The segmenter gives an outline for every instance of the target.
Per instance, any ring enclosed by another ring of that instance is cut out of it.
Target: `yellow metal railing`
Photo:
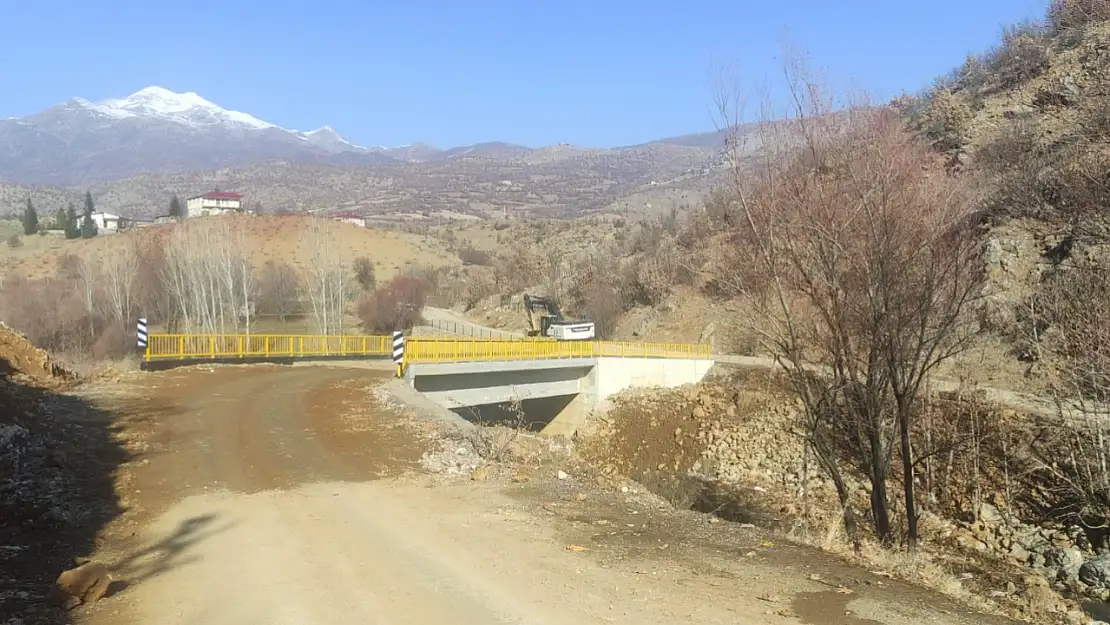
[[[663,343],[599,341],[553,341],[549,339],[490,339],[482,340],[421,338],[407,340],[405,346],[405,363],[499,360],[607,357],[666,358],[684,358],[711,359],[711,346],[704,344]]]
[[[405,363],[609,357],[710,359],[711,346],[703,344],[597,341],[558,341],[547,338],[509,338],[505,339],[443,338],[406,338],[404,349]],[[205,335],[199,334],[150,334],[144,357],[147,361],[165,360],[310,357],[331,356],[389,356],[392,352],[392,336],[260,335],[230,334]]]
[[[269,335],[221,334],[215,335],[199,334],[150,334],[145,354],[145,360],[188,359],[307,357],[330,356],[384,356],[392,353],[392,338],[386,336]]]

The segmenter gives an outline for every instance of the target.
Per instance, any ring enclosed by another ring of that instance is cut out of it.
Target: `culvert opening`
[[[451,409],[452,411],[469,422],[485,426],[503,426],[517,428],[535,432],[541,431],[557,417],[570,407],[577,395],[567,395],[507,402],[502,402]]]
[[[643,471],[632,477],[650,492],[666,501],[676,508],[710,514],[727,521],[757,525],[773,529],[781,529],[782,521],[760,505],[760,493],[754,490],[726,485],[694,475],[663,471]]]

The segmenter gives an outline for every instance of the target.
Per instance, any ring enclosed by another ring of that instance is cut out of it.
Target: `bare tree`
[[[317,332],[321,334],[342,334],[346,307],[351,296],[350,277],[336,246],[331,243],[335,237],[336,225],[334,221],[313,216],[310,220],[301,242],[308,250],[309,258],[304,285],[304,292],[310,306]]]
[[[895,449],[901,455],[910,548],[914,548],[917,532],[914,500],[912,427],[923,382],[936,367],[964,347],[975,328],[966,314],[983,287],[972,202],[958,181],[931,167],[933,156],[904,126],[894,109],[857,102],[837,111],[821,88],[796,64],[787,64],[785,74],[792,107],[786,120],[759,122],[753,131],[740,125],[738,92],[721,89],[716,102],[726,129],[731,171],[728,193],[729,251],[725,281],[734,294],[744,297],[753,311],[748,328],[785,368],[804,408],[799,431],[836,487],[844,512],[845,529],[859,547],[855,517],[843,465],[861,467],[870,484],[870,507],[877,534],[886,545],[894,538],[887,489]]]
[[[1038,469],[1049,476],[1048,483],[1055,485],[1061,505],[1054,512],[1089,527],[1106,527],[1110,517],[1107,511],[1110,506],[1110,349],[1110,277],[1104,269],[1087,264],[1067,263],[1050,275],[1041,294],[1036,299],[1038,313],[1032,323],[1045,326],[1050,348],[1047,356],[1061,376],[1055,392],[1062,398],[1059,402],[1060,422],[1054,426],[1054,436],[1044,437],[1057,443],[1043,448]]]
[[[291,266],[283,262],[268,261],[261,271],[257,283],[257,306],[259,314],[276,315],[282,323],[290,316],[298,311],[298,297],[302,290],[301,281],[296,272]]]
[[[137,240],[129,237],[122,245],[104,255],[102,264],[103,282],[107,307],[106,313],[109,319],[119,322],[131,319],[135,310],[137,284],[139,277],[140,254]],[[104,245],[113,239],[104,237]]]
[[[166,250],[166,258],[162,274],[168,297],[173,302],[176,318],[187,332],[193,331],[211,333],[249,331],[252,284],[253,280],[245,225],[234,217],[188,221],[175,226]]]

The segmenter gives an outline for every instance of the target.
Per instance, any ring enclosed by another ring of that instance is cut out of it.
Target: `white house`
[[[340,213],[333,216],[332,218],[336,221],[347,223],[361,227],[366,227],[366,221],[365,217],[352,213]]]
[[[242,212],[242,196],[236,193],[213,191],[186,200],[186,218],[192,218]]]
[[[90,217],[95,224],[99,233],[110,234],[119,232],[121,219],[120,216],[104,212],[93,212]]]

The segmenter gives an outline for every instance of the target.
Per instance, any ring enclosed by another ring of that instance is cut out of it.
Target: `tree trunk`
[[[909,408],[900,404],[898,417],[900,433],[905,503],[907,522],[907,548],[911,553],[915,551],[918,535],[917,516],[915,502],[914,476],[912,450],[909,427]]]
[[[871,506],[877,535],[884,546],[891,546],[891,525],[886,487],[886,461],[880,433],[877,426],[871,428],[869,435],[870,455]]]

